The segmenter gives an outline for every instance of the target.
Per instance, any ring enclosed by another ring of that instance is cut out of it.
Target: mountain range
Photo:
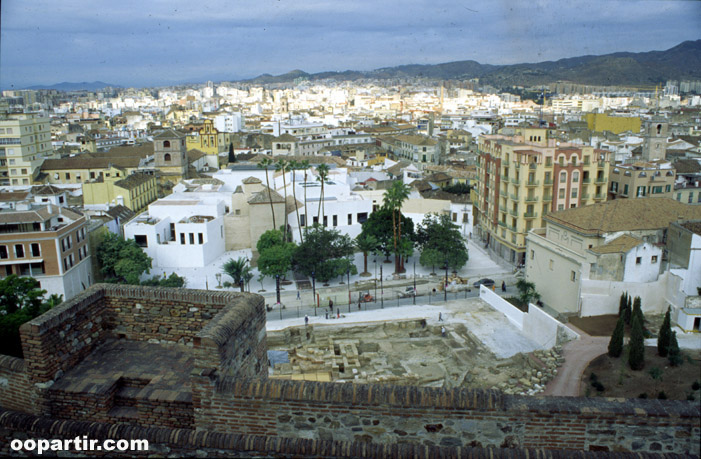
[[[665,51],[653,51],[636,53],[626,52],[618,52],[599,56],[591,55],[561,59],[556,61],[502,65],[481,64],[473,60],[459,61],[430,65],[413,64],[382,68],[370,71],[323,72],[310,74],[298,69],[278,76],[266,74],[244,81],[248,83],[261,84],[287,83],[299,78],[311,80],[332,79],[342,81],[351,81],[365,78],[378,79],[413,78],[419,77],[442,80],[463,80],[479,78],[481,83],[499,87],[540,85],[562,81],[595,86],[654,86],[669,80],[701,80],[701,40],[684,42]]]
[[[108,87],[121,88],[121,86],[116,84],[106,83],[99,81],[95,81],[93,82],[81,82],[77,83],[69,82],[64,82],[48,86],[46,85],[37,85],[25,88],[29,90],[34,90],[45,89],[63,91],[79,91],[83,90],[90,91],[96,91]]]

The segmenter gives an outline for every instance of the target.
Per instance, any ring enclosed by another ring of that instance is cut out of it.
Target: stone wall
[[[547,448],[585,450],[647,452],[670,452],[699,455],[700,411],[698,405],[680,401],[587,399],[577,398],[507,396],[491,390],[449,389],[268,380],[253,380],[229,379],[211,385],[212,390],[198,417],[198,428],[222,432],[331,441],[384,443],[391,444],[413,443],[428,446],[455,447]]]
[[[103,320],[104,304],[104,291],[99,288],[90,288],[84,292],[24,324],[20,328],[23,352],[27,371],[32,383],[44,383],[54,380],[81,361],[110,333]]]
[[[34,392],[25,367],[25,360],[10,356],[0,355],[0,406],[13,410],[20,410],[33,412],[34,402]]]

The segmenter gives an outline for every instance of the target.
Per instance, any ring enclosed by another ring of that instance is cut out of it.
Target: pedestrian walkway
[[[587,334],[583,331],[571,324],[565,324],[580,335],[580,338],[566,343],[563,347],[562,357],[564,358],[564,363],[558,370],[558,374],[549,382],[544,391],[544,395],[557,396],[567,396],[576,397],[580,396],[582,376],[589,363],[597,357],[607,352],[608,348],[609,337],[595,337]]]

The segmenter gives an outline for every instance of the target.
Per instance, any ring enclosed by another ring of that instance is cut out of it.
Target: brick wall
[[[428,446],[459,447],[478,446],[482,447],[555,448],[583,450],[637,452],[670,452],[699,455],[700,411],[698,404],[679,401],[590,399],[555,397],[542,398],[504,395],[496,391],[323,383],[273,380],[252,380],[230,379],[210,384],[210,391],[198,417],[198,428],[222,432],[348,442],[415,443]]]
[[[29,411],[38,415],[33,409],[35,405],[35,393],[29,379],[29,375],[26,371],[24,360],[19,358],[4,355],[0,355],[0,406],[13,410]]]
[[[55,379],[84,359],[109,333],[103,321],[104,303],[104,290],[97,288],[91,288],[78,295],[71,300],[22,325],[20,330],[25,363],[30,379],[33,383],[44,383]]]

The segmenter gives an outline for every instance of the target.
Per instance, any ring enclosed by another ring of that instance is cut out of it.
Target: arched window
[[[171,146],[170,141],[167,140],[163,142],[163,147],[166,148],[170,148]]]
[[[579,180],[579,173],[578,171],[574,171],[572,175],[572,181],[574,182],[578,182]]]
[[[559,181],[562,183],[567,181],[567,175],[565,171],[563,171],[560,173],[560,177]]]
[[[657,135],[660,135],[661,133],[662,125],[660,124],[658,124],[656,128],[657,132]]]
[[[167,152],[164,156],[164,161],[169,162],[171,161],[171,155],[168,153]]]

